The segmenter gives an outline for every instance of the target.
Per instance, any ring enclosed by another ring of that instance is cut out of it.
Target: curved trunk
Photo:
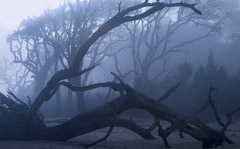
[[[80,114],[67,122],[63,124],[53,127],[47,129],[40,134],[39,138],[42,139],[60,141],[68,140],[77,136],[85,134],[104,127],[110,126],[112,124],[114,117],[114,113],[119,106],[119,113],[120,113],[132,108],[138,108],[149,112],[154,116],[166,121],[171,122],[172,126],[166,129],[167,136],[173,132],[179,129],[180,131],[185,133],[202,142],[204,147],[211,147],[214,145],[219,145],[225,141],[228,143],[232,144],[233,142],[223,134],[219,132],[212,129],[200,121],[192,117],[189,117],[178,114],[171,109],[166,106],[159,103],[155,102],[149,98],[142,94],[134,90],[130,90],[130,94],[118,97],[109,103],[97,108],[84,113]],[[151,136],[151,132],[147,131],[147,129],[140,128],[136,125],[132,125],[127,122],[125,123],[118,120],[115,126],[124,127],[138,134],[146,139],[154,138],[149,136]]]
[[[115,121],[115,126],[124,127],[138,134],[146,139],[150,139],[154,138],[151,134],[152,129],[145,129],[127,120],[115,120],[116,113],[118,114],[132,108],[136,108],[144,110],[152,114],[155,117],[170,122],[171,126],[164,130],[163,130],[166,137],[170,135],[173,132],[179,130],[202,142],[204,147],[209,147],[221,145],[224,141],[230,144],[234,143],[222,133],[212,129],[197,119],[179,114],[166,106],[159,103],[126,85],[120,84],[120,86],[111,82],[101,83],[85,87],[75,88],[69,87],[74,90],[80,89],[83,90],[87,90],[100,87],[109,87],[120,91],[123,87],[127,94],[119,97],[104,105],[89,111],[80,114],[68,121],[60,125],[48,128],[44,125],[38,115],[34,115],[34,118],[32,122],[26,121],[25,116],[26,112],[29,107],[23,103],[19,105],[9,98],[5,97],[4,95],[0,96],[1,102],[10,106],[11,108],[21,112],[14,113],[15,111],[10,112],[6,111],[5,117],[11,114],[15,115],[14,122],[12,122],[12,117],[10,117],[9,122],[2,126],[1,122],[0,132],[1,130],[0,139],[2,140],[6,139],[10,140],[15,139],[22,140],[45,139],[45,140],[60,141],[68,140],[75,137],[85,134],[104,127],[111,126]],[[0,109],[4,112],[4,107]]]

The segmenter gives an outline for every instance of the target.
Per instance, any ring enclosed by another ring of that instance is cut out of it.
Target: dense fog
[[[127,121],[118,121],[117,116],[132,119],[137,118],[163,119],[168,122],[178,131],[180,136],[185,133],[202,142],[204,147],[219,146],[224,140],[231,145],[231,140],[225,137],[225,132],[232,121],[232,115],[239,117],[240,103],[240,6],[239,0],[149,0],[98,0],[46,1],[10,1],[3,4],[0,13],[0,92],[0,126],[6,130],[0,130],[0,140],[7,139],[27,140],[38,139],[60,141],[68,140],[80,135],[111,125],[110,132],[114,125],[126,128],[138,134],[143,137],[149,133],[150,127],[144,135],[140,133],[145,129]],[[50,128],[44,124],[52,118],[63,118],[62,126]],[[204,124],[217,121],[223,127],[222,134],[216,132]],[[153,125],[158,128],[158,135],[162,137],[166,148],[168,144],[166,140],[168,128],[165,133],[159,122]],[[12,130],[19,135],[7,137]],[[225,115],[228,123],[223,124],[221,119]],[[74,125],[80,124],[83,130]],[[66,131],[61,134],[61,127]],[[200,123],[196,118],[205,123]],[[95,122],[100,126],[94,126]]]
[[[109,81],[113,81],[114,77],[110,72],[114,72],[135,89],[155,99],[170,87],[180,82],[182,86],[165,102],[175,109],[187,113],[192,112],[207,101],[207,92],[210,85],[220,88],[215,93],[216,103],[219,107],[220,111],[225,112],[239,105],[239,63],[240,59],[239,44],[240,35],[239,24],[240,5],[238,0],[225,1],[217,0],[211,1],[186,1],[197,3],[203,15],[199,16],[192,11],[185,8],[169,8],[141,20],[126,23],[106,34],[93,44],[84,58],[82,69],[95,64],[101,64],[94,69],[80,77],[72,79],[72,83],[77,86],[85,86],[93,83]],[[1,29],[1,83],[2,92],[8,89],[18,97],[25,101],[29,98],[34,100],[51,76],[56,72],[69,66],[77,49],[105,22],[112,16],[117,13],[117,1],[88,1],[73,2],[69,6],[66,2],[53,9],[47,9],[39,15],[32,14],[13,27],[2,24]],[[98,89],[76,94],[61,86],[55,98],[43,107],[43,112],[51,110],[51,116],[66,116],[98,106],[110,100],[115,93],[104,89]],[[123,1],[121,5],[122,9],[140,2],[136,1]],[[57,108],[65,108],[64,112],[58,113],[54,111],[64,111]]]

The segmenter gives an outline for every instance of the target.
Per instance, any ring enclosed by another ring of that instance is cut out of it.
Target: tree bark
[[[122,83],[118,84],[110,82],[102,83],[95,84],[84,87],[75,87],[70,84],[62,82],[61,84],[75,91],[84,91],[96,88],[103,87],[110,87],[115,90],[120,92],[121,96],[102,106],[86,112],[80,114],[68,121],[64,123],[57,126],[51,127],[46,127],[43,125],[38,126],[41,122],[36,114],[34,118],[32,123],[26,123],[25,119],[19,118],[13,119],[20,122],[9,123],[16,127],[13,133],[11,127],[7,130],[4,135],[0,136],[0,140],[9,139],[27,140],[40,139],[56,141],[64,141],[93,131],[102,128],[112,125],[115,119],[116,108],[118,110],[118,114],[123,112],[129,109],[136,108],[144,110],[152,114],[156,118],[170,122],[171,126],[165,130],[161,130],[165,137],[169,136],[173,132],[178,130],[191,136],[197,140],[201,141],[204,147],[210,147],[222,145],[223,141],[231,144],[235,143],[227,137],[222,133],[214,130],[195,118],[182,115],[175,112],[173,110],[162,104],[161,104],[126,85]],[[152,129],[145,129],[137,125],[133,122],[126,120],[117,120],[115,126],[122,127],[126,128],[136,133],[146,139],[152,139],[154,138],[151,133]],[[13,105],[12,102],[14,101],[4,96],[0,96],[1,103],[2,103],[13,106],[11,109],[19,109],[20,113],[19,112],[15,113],[15,116],[20,117],[16,114],[18,114],[22,117],[28,107],[23,104],[25,103],[20,103],[20,106],[16,106],[15,103]],[[0,129],[2,132],[6,131],[5,129]],[[6,100],[11,103],[7,104]],[[5,109],[0,108],[1,111]],[[124,96],[124,90],[126,93]],[[5,136],[7,133],[7,137]]]
[[[36,99],[29,110],[27,116],[30,119],[39,109],[44,102],[50,100],[52,96],[51,95],[51,94],[59,82],[59,81],[79,76],[84,72],[78,69],[82,66],[82,62],[84,57],[91,46],[101,37],[113,29],[119,26],[124,23],[128,22],[142,19],[151,15],[158,11],[160,11],[164,9],[164,8],[177,7],[181,6],[182,7],[186,7],[191,9],[198,14],[202,14],[195,6],[195,4],[190,4],[179,2],[181,3],[171,3],[169,4],[165,3],[155,2],[153,3],[142,3],[125,9],[120,12],[117,13],[117,14],[107,21],[93,33],[91,37],[89,37],[87,41],[78,49],[78,51],[75,56],[72,63],[69,68],[56,72],[48,82]],[[127,14],[144,8],[150,8],[140,14],[134,15],[132,16]]]
[[[100,107],[81,114],[80,114],[67,122],[61,125],[46,129],[46,131],[43,131],[39,137],[42,139],[50,140],[61,141],[67,140],[77,136],[85,134],[104,127],[110,126],[113,122],[114,114],[115,109],[121,105],[119,112],[120,113],[132,108],[138,108],[147,111],[156,117],[169,122],[173,125],[178,126],[174,130],[178,129],[183,132],[202,142],[204,147],[209,147],[221,145],[224,141],[231,144],[235,143],[221,133],[212,129],[200,121],[192,117],[185,116],[178,114],[171,109],[164,105],[159,103],[132,89],[128,89],[128,94],[121,96],[106,104]],[[141,128],[135,128],[137,126],[124,123],[121,120],[117,122],[116,126],[124,127],[138,134],[144,138],[151,138],[151,132],[145,133],[148,131]],[[171,133],[167,133],[166,128],[166,137]]]

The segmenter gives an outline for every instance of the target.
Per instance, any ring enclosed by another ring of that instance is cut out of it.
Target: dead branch
[[[111,119],[111,115],[108,114],[114,111],[118,104],[123,104],[119,112],[122,112],[128,109],[133,107],[138,108],[145,110],[149,112],[154,116],[174,124],[171,131],[176,128],[202,142],[204,147],[211,147],[214,145],[219,146],[224,140],[228,143],[234,143],[223,134],[212,129],[195,118],[182,116],[176,113],[167,107],[161,104],[155,102],[149,98],[142,94],[136,91],[129,87],[125,90],[130,90],[127,95],[122,96],[98,108],[82,114],[76,117],[61,125],[51,128],[47,130],[48,135],[43,135],[47,138],[44,139],[50,139],[50,140],[54,139],[59,141],[64,140],[83,134],[93,131],[93,130],[101,128],[105,126],[107,122],[106,119]],[[78,127],[74,129],[69,129],[70,126],[73,127],[73,125]],[[168,135],[170,131],[166,131],[165,134]],[[98,122],[98,126],[94,125]],[[65,131],[59,131],[63,129]]]
[[[208,94],[208,100],[211,107],[214,112],[216,119],[217,123],[222,127],[222,131],[220,132],[224,133],[225,133],[225,132],[230,124],[232,123],[232,115],[238,111],[240,110],[240,107],[238,107],[226,115],[227,121],[226,123],[223,123],[218,113],[217,108],[213,100],[212,99],[212,92],[218,88],[212,88],[214,87],[210,86]]]
[[[167,99],[175,90],[179,87],[181,83],[179,83],[177,84],[165,92],[157,101],[157,102],[161,102]]]
[[[118,5],[118,13],[122,12],[121,11],[121,2],[119,2]]]
[[[224,122],[222,122],[220,117],[219,117],[217,109],[215,104],[213,100],[212,99],[212,92],[217,89],[219,88],[215,88],[211,86],[210,87],[208,93],[208,100],[211,107],[215,115],[217,121],[220,126],[224,128],[225,126],[226,125],[222,123]]]
[[[180,7],[178,6],[186,7],[190,8],[198,14],[201,14],[201,12],[195,8],[195,4],[180,3],[176,3],[168,4],[158,2],[156,3],[143,3],[133,6],[121,11],[106,22],[100,27],[98,28],[96,32],[92,34],[92,35],[80,48],[74,57],[72,65],[67,69],[59,71],[60,72],[55,73],[53,77],[49,80],[47,84],[35,100],[29,110],[27,116],[30,119],[34,114],[40,108],[44,101],[48,101],[51,97],[49,95],[58,83],[59,81],[79,76],[79,69],[82,63],[82,61],[87,52],[91,46],[93,44],[101,37],[111,30],[119,26],[124,23],[131,21],[138,20],[146,17],[156,12],[168,7]],[[126,16],[131,12],[148,7],[149,9],[140,14],[139,14],[132,16]]]
[[[118,76],[113,72],[110,73],[112,74],[119,80],[122,85],[124,85],[124,83],[120,78],[119,76]]]
[[[170,148],[170,146],[168,142],[167,137],[163,128],[160,123],[160,120],[158,123],[158,135],[161,136],[162,139],[166,148]]]
[[[203,111],[210,105],[208,100],[200,109],[199,107],[199,111],[198,109],[194,114],[192,114],[193,117],[196,116]]]
[[[214,130],[209,127],[198,120],[194,118],[181,115],[175,112],[166,106],[154,101],[152,99],[133,89],[129,86],[125,84],[122,86],[127,93],[127,94],[119,97],[102,106],[84,113],[83,113],[60,125],[48,128],[44,127],[44,128],[37,127],[30,133],[15,131],[17,133],[22,135],[9,135],[14,139],[19,139],[23,138],[26,140],[37,139],[41,139],[55,141],[62,141],[67,140],[80,135],[88,133],[101,128],[107,127],[112,125],[115,120],[114,119],[115,111],[117,106],[122,105],[119,109],[119,114],[129,109],[134,108],[142,109],[149,112],[156,118],[170,122],[172,126],[164,131],[164,136],[166,137],[172,132],[179,129],[181,132],[185,133],[202,142],[204,147],[212,147],[213,145],[217,146],[223,144],[221,143],[225,141],[230,144],[234,142],[224,135],[224,134]],[[152,139],[153,137],[148,129],[144,129],[132,122],[124,120],[116,120],[115,127],[124,127],[138,134],[147,139]],[[24,127],[19,130],[23,130],[27,129],[29,131],[28,127]],[[2,140],[7,137],[0,136]],[[5,97],[4,95],[1,99],[4,101]],[[20,122],[16,123],[20,125]],[[24,123],[26,121],[23,119]],[[38,122],[33,124],[38,124]],[[118,86],[119,84],[114,85]],[[10,132],[11,130],[7,130]]]
[[[3,95],[0,96],[0,110],[6,113],[5,117],[7,122],[12,126],[3,125],[3,128],[7,127],[7,129],[0,129],[0,130],[5,132],[0,134],[0,140],[8,139],[26,140],[41,139],[54,141],[64,141],[80,135],[84,134],[106,127],[111,126],[107,134],[103,139],[108,137],[113,128],[113,124],[116,122],[115,126],[124,127],[146,138],[153,138],[149,130],[153,128],[147,130],[137,126],[134,122],[123,120],[115,120],[116,108],[119,108],[117,113],[119,114],[131,108],[136,108],[144,110],[150,113],[156,118],[170,122],[172,127],[167,128],[165,132],[161,126],[160,129],[160,133],[163,137],[166,146],[170,146],[166,142],[166,137],[172,132],[178,129],[182,132],[185,133],[202,142],[203,147],[209,147],[221,145],[223,141],[230,144],[235,143],[223,134],[212,129],[198,120],[194,118],[181,115],[175,112],[166,106],[155,101],[125,84],[120,79],[118,80],[122,83],[118,84],[112,82],[102,83],[86,86],[85,88],[72,86],[72,85],[66,82],[61,82],[62,80],[76,77],[96,67],[95,66],[84,70],[78,70],[81,68],[83,59],[89,49],[97,40],[110,31],[124,23],[141,19],[151,15],[166,8],[183,6],[189,8],[198,14],[202,14],[195,6],[195,4],[179,3],[172,3],[168,4],[159,2],[160,1],[149,3],[148,1],[128,8],[121,11],[107,21],[93,33],[85,43],[78,49],[76,54],[70,67],[55,73],[33,103],[31,107],[25,109],[21,108],[24,111],[19,115],[14,109],[22,106]],[[41,125],[42,121],[37,114],[38,109],[40,108],[44,101],[49,101],[57,89],[61,84],[76,91],[83,91],[100,87],[111,87],[119,91],[124,90],[127,94],[121,96],[104,105],[92,110],[80,114],[76,116],[64,123],[53,127],[46,127],[45,125]],[[160,100],[167,98],[179,85],[176,85],[172,90],[170,89]],[[145,11],[135,15],[130,15],[131,13],[140,9]],[[6,102],[10,106],[5,108]],[[9,113],[8,109],[15,111]],[[9,118],[8,115],[12,115]]]
[[[7,90],[7,93],[15,99],[16,101],[25,106],[27,106],[27,104],[22,101],[18,98],[17,98],[15,94],[9,90]]]
[[[228,127],[232,122],[232,116],[238,111],[240,111],[240,107],[237,107],[237,108],[230,112],[231,113],[226,114],[226,118],[229,120],[227,121],[225,127],[226,125],[225,129],[222,130],[224,133]]]

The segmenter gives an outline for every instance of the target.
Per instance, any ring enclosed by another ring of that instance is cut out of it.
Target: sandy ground
[[[160,137],[157,137],[157,133],[156,129],[153,133],[156,138],[155,140],[144,140],[140,137],[133,133],[125,129],[121,128],[114,128],[113,132],[112,132],[107,141],[102,142],[98,144],[93,147],[89,147],[92,149],[155,149],[164,148],[163,142]],[[66,142],[60,142],[38,141],[0,141],[0,149],[79,149],[84,148],[77,144],[77,142],[85,143],[89,143],[99,139],[105,135],[109,128],[104,128],[88,134],[78,137]],[[196,149],[201,148],[201,143],[195,140],[188,135],[184,134],[184,139],[180,138],[177,132],[175,132],[168,137],[168,140],[172,148],[192,149]],[[232,149],[240,149],[240,121],[235,121],[229,128],[227,132],[227,136],[234,140],[236,144],[232,145],[225,144],[217,148]],[[144,127],[148,127],[151,123],[151,120],[141,119],[135,119],[133,120]],[[217,125],[214,123],[207,124],[214,128],[218,129]],[[163,126],[167,127],[168,125],[167,123],[163,123]]]

